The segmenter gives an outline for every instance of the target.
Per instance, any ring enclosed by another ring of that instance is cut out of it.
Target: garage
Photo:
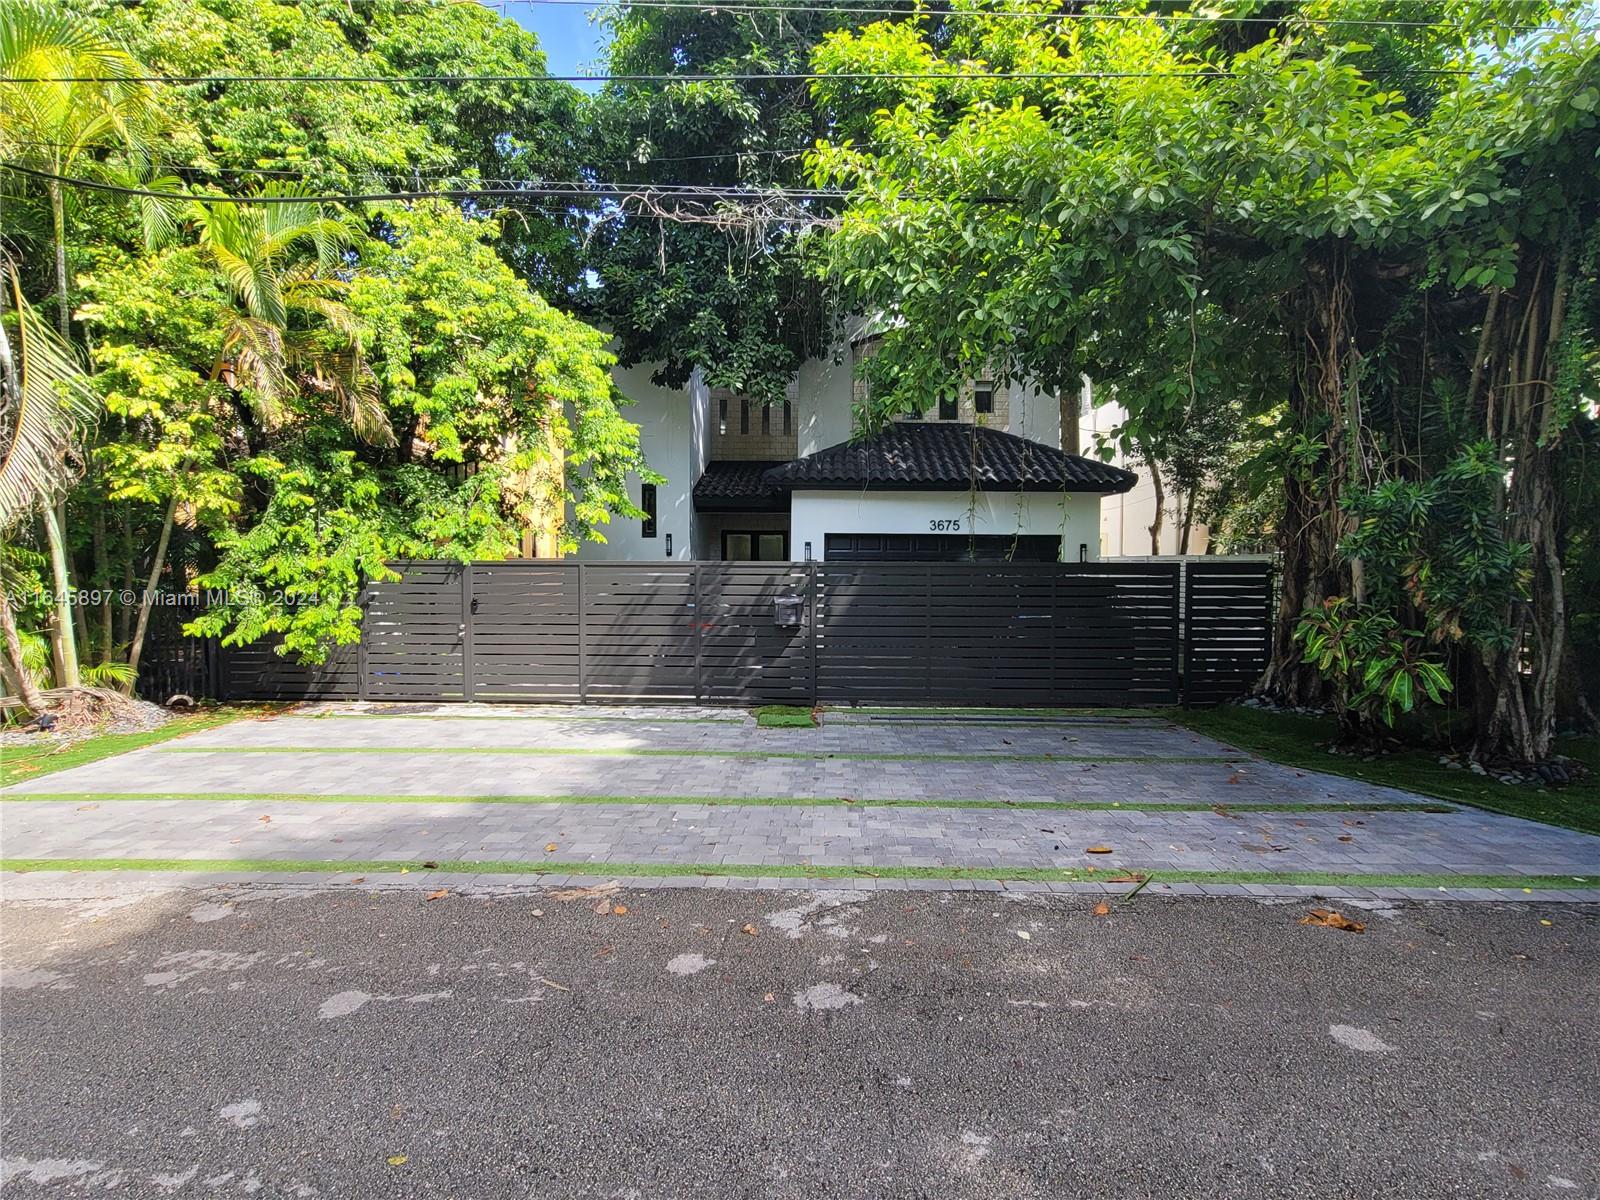
[[[1022,534],[1018,535],[973,534],[826,533],[824,539],[824,559],[831,563],[934,562],[1018,562],[1051,563],[1061,561],[1061,538],[1057,535]]]

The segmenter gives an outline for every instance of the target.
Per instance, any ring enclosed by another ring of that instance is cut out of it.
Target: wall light
[[[1081,543],[1079,550],[1079,559],[1080,563],[1088,561],[1088,547],[1086,543]]]
[[[673,541],[671,532],[665,535],[665,554],[668,559],[672,558],[673,554]]]
[[[809,541],[804,542],[804,555],[805,561],[809,562],[813,561],[812,543]]]

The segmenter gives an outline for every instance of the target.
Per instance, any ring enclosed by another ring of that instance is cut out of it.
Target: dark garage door
[[[950,561],[1055,563],[1060,561],[1061,540],[1058,536],[1036,535],[893,534],[830,534],[825,535],[825,558],[828,562],[857,563],[890,562],[945,562]]]

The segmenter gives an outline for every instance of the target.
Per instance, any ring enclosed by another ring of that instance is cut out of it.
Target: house
[[[1105,498],[1100,509],[1100,551],[1103,556],[1149,556],[1153,553],[1150,530],[1157,508],[1157,492],[1149,469],[1138,471],[1139,479],[1131,489]],[[1169,482],[1165,490],[1165,517],[1159,535],[1160,555],[1207,554],[1210,543],[1210,528],[1202,521],[1192,521],[1186,546],[1183,534],[1183,516],[1193,499],[1181,493]],[[1085,398],[1080,417],[1083,446],[1093,446],[1102,438],[1119,429],[1127,421],[1128,411],[1114,399],[1088,403],[1090,384],[1085,382]],[[1118,452],[1110,460],[1118,465],[1131,466]]]
[[[656,386],[649,364],[616,369],[617,386],[636,403],[628,416],[640,426],[643,455],[666,483],[634,483],[645,520],[616,519],[603,531],[605,542],[585,542],[576,555],[582,561],[709,560],[735,561],[1079,561],[1099,558],[1102,546],[1102,499],[1127,493],[1138,481],[1133,471],[1061,449],[1063,414],[1073,441],[1079,396],[1067,397],[1067,414],[1054,394],[1023,385],[976,379],[914,418],[898,419],[876,433],[857,438],[853,424],[863,388],[853,368],[870,348],[858,341],[848,353],[804,363],[783,402],[766,405],[694,379],[681,389]]]

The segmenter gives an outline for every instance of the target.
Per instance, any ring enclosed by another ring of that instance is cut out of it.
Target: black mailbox
[[[781,596],[774,599],[773,621],[776,626],[785,627],[799,627],[803,622],[803,599],[798,596]]]

